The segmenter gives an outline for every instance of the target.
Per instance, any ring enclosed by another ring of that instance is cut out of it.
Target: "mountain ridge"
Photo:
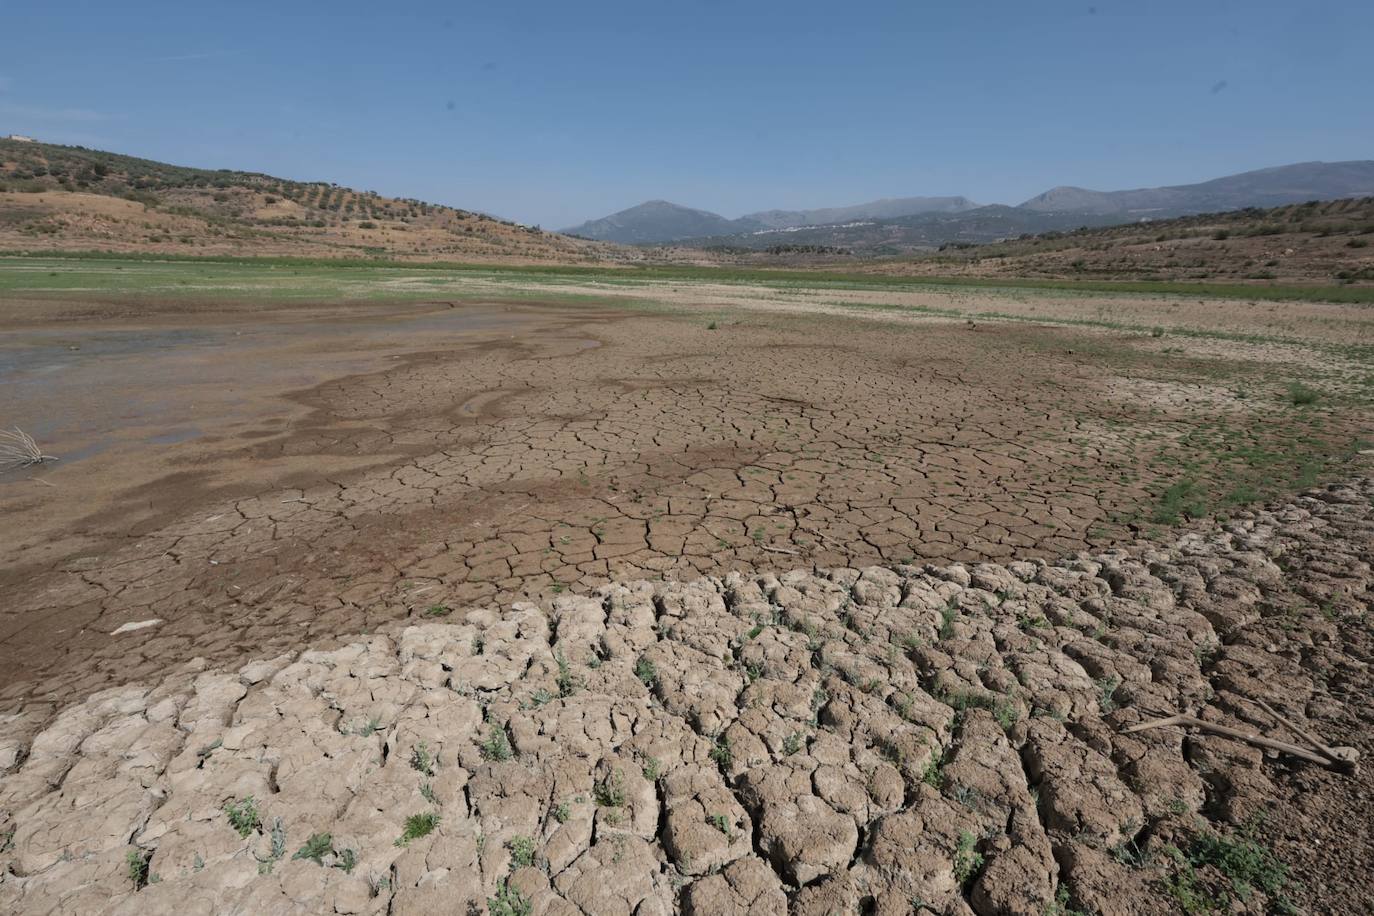
[[[1081,225],[1104,225],[1141,218],[1159,218],[1352,197],[1374,196],[1374,160],[1347,160],[1334,162],[1312,161],[1257,169],[1190,184],[1106,191],[1067,185],[1056,186],[1017,205],[979,205],[963,195],[881,199],[857,205],[806,210],[761,210],[734,219],[664,201],[653,201],[563,230],[565,234],[609,242],[640,245],[693,243],[757,248],[784,243],[852,247],[856,236],[871,237],[858,247],[924,247],[954,241],[988,241],[1000,238],[999,227],[1014,235],[1077,227]],[[692,232],[695,226],[709,231]]]

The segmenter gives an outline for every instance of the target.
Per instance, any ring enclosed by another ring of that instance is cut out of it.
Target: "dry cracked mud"
[[[1374,800],[1367,766],[1355,776],[1327,772],[1226,738],[1168,728],[1123,735],[1130,724],[1181,710],[1252,730],[1273,731],[1261,699],[1327,738],[1374,754],[1369,594],[1374,558],[1374,481],[1363,478],[1178,536],[1053,559],[809,569],[668,581],[614,581],[581,594],[454,606],[446,616],[225,667],[198,660],[89,696],[52,717],[37,711],[0,719],[0,909],[29,913],[498,913],[571,914],[844,913],[1177,913],[1185,899],[1234,912],[1359,912],[1368,901]],[[1289,882],[1261,839],[1293,866]]]
[[[54,707],[198,656],[219,664],[281,651],[478,601],[535,597],[635,578],[684,579],[765,568],[1048,558],[1134,536],[1124,519],[1139,516],[1178,467],[1163,451],[1220,416],[1240,433],[1225,452],[1257,451],[1274,435],[1306,436],[1325,455],[1358,432],[1361,413],[1285,408],[1267,348],[1206,340],[1161,345],[1146,335],[937,320],[914,325],[822,316],[742,314],[714,329],[689,317],[566,306],[399,305],[309,308],[41,303],[13,306],[26,324],[72,335],[135,321],[136,334],[211,334],[205,346],[188,337],[86,380],[70,402],[91,404],[79,425],[88,430],[112,415],[108,440],[127,436],[130,425],[166,433],[165,417],[139,415],[140,404],[225,417],[177,442],[158,436],[133,448],[65,462],[0,487],[8,531],[0,578],[0,696],[9,708]],[[56,373],[39,378],[31,414],[41,420],[53,402]],[[149,620],[157,626],[111,637],[120,627]],[[1245,400],[1235,393],[1237,376],[1253,387]]]

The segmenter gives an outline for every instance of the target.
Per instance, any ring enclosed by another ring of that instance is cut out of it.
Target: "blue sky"
[[[1352,2],[914,2],[707,0],[661,2],[312,3],[0,2],[0,134],[14,132],[196,166],[242,168],[433,200],[557,228],[657,197],[734,216],[753,210],[841,205],[885,196],[964,194],[982,202],[1016,203],[1059,183],[1107,189],[1187,182],[1292,161],[1374,158],[1374,2]]]

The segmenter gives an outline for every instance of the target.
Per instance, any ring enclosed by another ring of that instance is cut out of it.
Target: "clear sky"
[[[1092,0],[1081,2],[723,0],[439,3],[435,2],[84,2],[0,0],[0,134],[14,132],[195,166],[239,168],[426,199],[558,228],[657,197],[734,216],[754,210],[842,205],[890,195],[963,194],[981,202],[1016,203],[1059,183],[1106,189],[1188,182],[1293,161],[1374,158],[1374,1]]]

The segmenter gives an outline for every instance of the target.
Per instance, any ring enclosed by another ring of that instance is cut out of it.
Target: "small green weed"
[[[440,815],[430,812],[429,813],[415,814],[406,818],[401,836],[394,842],[397,847],[406,847],[412,840],[428,836],[440,824]]]
[[[261,825],[261,818],[253,796],[249,796],[236,802],[226,803],[223,809],[231,825],[241,838],[247,837]]]
[[[309,860],[321,865],[323,864],[323,857],[333,852],[332,837],[329,833],[317,833],[310,836],[304,845],[293,854],[292,860]]]
[[[126,855],[126,874],[136,891],[148,885],[150,855],[139,849],[130,849]]]
[[[536,854],[536,847],[533,839],[526,836],[514,836],[508,841],[507,846],[511,853],[513,868],[531,867],[534,863]]]
[[[954,876],[958,884],[962,887],[966,887],[978,873],[984,863],[984,856],[976,850],[976,836],[969,831],[965,830],[960,833],[954,861]]]
[[[503,879],[498,887],[496,896],[492,898],[487,898],[489,916],[529,916],[533,911],[533,902],[522,894],[516,889],[510,886],[507,880]]]
[[[412,768],[426,776],[433,776],[437,762],[437,757],[430,752],[425,741],[421,741],[413,748],[409,763]]]
[[[484,759],[499,762],[509,760],[513,755],[513,751],[503,727],[494,724],[490,727],[487,739],[482,744],[480,750]]]
[[[595,785],[593,794],[597,805],[605,807],[619,807],[625,804],[626,798],[623,774],[618,769],[610,773],[601,781]]]

